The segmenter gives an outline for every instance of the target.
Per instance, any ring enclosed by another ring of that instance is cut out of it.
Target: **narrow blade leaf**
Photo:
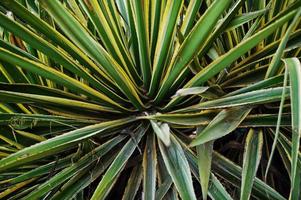
[[[248,200],[250,197],[253,184],[259,164],[261,158],[263,141],[262,131],[256,132],[252,129],[251,128],[247,136],[244,155],[243,163],[242,176],[241,190],[240,199],[244,200]]]
[[[219,138],[228,134],[237,128],[239,125],[245,118],[249,113],[252,109],[245,107],[236,107],[238,108],[233,108],[226,110],[221,111],[208,125],[204,130],[197,134],[196,138],[192,141],[190,145],[193,146],[199,145]]]
[[[161,141],[157,142],[159,143],[160,151],[167,169],[180,195],[183,200],[196,200],[196,197],[194,191],[190,169],[189,165],[182,148],[181,147],[174,137],[171,137],[171,142],[170,146],[166,147],[168,146],[163,145]]]

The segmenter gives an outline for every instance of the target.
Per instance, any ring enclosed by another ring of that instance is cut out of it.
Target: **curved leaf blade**
[[[171,143],[168,147],[162,144],[160,140],[158,141],[160,150],[166,167],[180,195],[183,200],[196,200],[196,197],[194,191],[190,169],[188,162],[186,158],[183,150],[180,145],[173,136],[172,138],[171,136]]]
[[[195,139],[191,142],[190,146],[194,146],[206,143],[207,142],[217,139],[228,134],[237,128],[241,122],[242,122],[252,109],[245,107],[235,107],[237,108],[232,108],[227,110],[223,110],[210,122],[206,128],[199,133],[197,135]]]
[[[263,142],[263,138],[262,131],[256,132],[252,129],[251,128],[246,138],[246,142],[244,155],[242,173],[242,179],[241,188],[240,199],[243,200],[248,200],[250,197],[254,179],[260,162],[262,151]]]
[[[291,154],[292,158],[291,165],[291,191],[292,199],[298,199],[300,194],[300,182],[301,170],[297,169],[298,161],[298,154],[300,146],[301,126],[301,66],[300,61],[296,58],[288,58],[283,60],[289,71],[290,79],[290,96],[291,102],[292,124],[292,149]]]

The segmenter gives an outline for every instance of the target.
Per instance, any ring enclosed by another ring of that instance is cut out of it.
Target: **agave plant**
[[[202,199],[271,199],[275,200],[300,199],[301,161],[300,147],[301,121],[301,65],[299,60],[301,55],[301,0],[192,0],[114,0],[0,0],[0,25],[1,29],[0,50],[0,199],[97,199],[181,199],[185,200]]]

